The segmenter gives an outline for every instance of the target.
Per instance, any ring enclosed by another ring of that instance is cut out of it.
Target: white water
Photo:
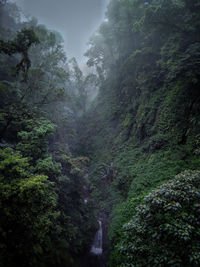
[[[102,224],[101,220],[97,221],[99,222],[99,230],[97,232],[95,236],[94,241],[91,248],[91,253],[97,255],[101,255],[103,251],[102,246],[102,235],[103,233],[102,228]]]

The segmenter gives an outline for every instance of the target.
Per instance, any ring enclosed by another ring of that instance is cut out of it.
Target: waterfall
[[[91,253],[97,255],[101,255],[103,250],[102,247],[102,233],[103,235],[102,226],[102,222],[101,220],[97,221],[99,222],[99,229],[96,234],[91,248]]]

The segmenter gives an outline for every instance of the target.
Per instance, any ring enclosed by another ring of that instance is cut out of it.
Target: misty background
[[[75,57],[79,63],[83,63],[85,60],[83,55],[87,48],[87,43],[90,37],[93,33],[98,27],[103,20],[109,0],[43,0],[14,0],[22,9],[25,15],[33,16],[38,19],[39,23],[44,24],[49,28],[60,32],[64,40],[64,48],[66,52],[68,58]]]

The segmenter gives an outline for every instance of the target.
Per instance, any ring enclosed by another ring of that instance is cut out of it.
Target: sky
[[[15,0],[25,13],[35,17],[38,19],[39,23],[45,24],[50,29],[59,31],[62,35],[64,40],[64,47],[68,58],[75,57],[79,63],[83,62],[86,60],[83,55],[87,48],[87,43],[90,37],[96,30],[103,20],[107,5],[110,0]]]

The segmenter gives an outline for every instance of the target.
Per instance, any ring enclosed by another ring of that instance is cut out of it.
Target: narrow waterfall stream
[[[91,253],[95,255],[101,255],[103,251],[102,246],[102,238],[103,234],[102,227],[102,222],[101,220],[97,221],[99,222],[99,229],[96,234],[91,248]]]

